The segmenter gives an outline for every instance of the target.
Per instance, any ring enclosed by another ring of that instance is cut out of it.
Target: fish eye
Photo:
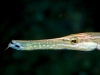
[[[72,37],[70,41],[72,43],[70,44],[75,44],[79,42],[78,38],[76,37]]]

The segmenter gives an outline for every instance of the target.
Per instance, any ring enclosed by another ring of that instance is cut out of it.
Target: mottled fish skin
[[[61,42],[54,39],[47,39],[47,40],[33,40],[33,41],[26,41],[24,40],[23,42],[22,40],[12,40],[13,44],[10,44],[9,47],[13,48],[13,49],[16,49],[16,50],[40,50],[41,49],[41,50],[44,50],[44,49],[55,49],[56,50],[56,49],[63,49],[64,47],[60,47],[56,44],[63,43],[62,41]],[[18,45],[19,47],[16,47],[16,45]],[[16,43],[14,44],[14,43]],[[15,44],[17,44],[15,45]]]
[[[91,51],[97,48],[98,49],[100,50],[100,33],[98,32],[87,32],[83,33],[73,34],[70,35],[58,38],[51,39],[37,40],[13,40],[9,43],[8,47],[10,47],[16,50],[46,50],[44,49],[49,50],[57,50],[61,49],[59,50],[63,49],[72,50],[87,51]]]

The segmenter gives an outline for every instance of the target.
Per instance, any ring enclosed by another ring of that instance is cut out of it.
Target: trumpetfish
[[[5,50],[9,48],[9,47],[15,49],[15,50],[19,50],[23,51],[26,50],[28,51],[33,50],[46,50],[44,49],[49,50],[59,50],[63,49],[70,50],[87,51],[91,51],[95,49],[96,49],[100,50],[100,32],[83,32],[85,33],[70,34],[70,35],[58,38],[49,39],[37,40],[13,40],[9,43],[7,48]]]

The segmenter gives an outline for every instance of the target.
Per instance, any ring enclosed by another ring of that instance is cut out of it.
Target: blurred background
[[[48,39],[60,37],[75,33],[86,32],[98,32],[100,31],[98,25],[99,24],[97,19],[98,15],[98,2],[94,1],[80,0],[4,0],[0,1],[0,48],[1,46],[0,53],[0,75],[100,75],[100,51],[96,50],[90,52],[86,52],[67,50],[57,50],[59,51],[47,50],[27,51],[17,51],[10,48],[4,52],[4,50],[12,39],[23,40],[31,40]]]

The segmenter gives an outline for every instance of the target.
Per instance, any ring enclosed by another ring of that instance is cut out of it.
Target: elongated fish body
[[[27,41],[23,40],[25,41],[19,40],[13,40],[11,41],[13,42],[9,43],[9,47],[10,47],[17,50],[39,50],[42,49],[40,50],[49,49],[61,49],[65,47],[60,47],[56,44],[58,44],[62,42],[63,44],[62,40],[61,42],[56,41],[58,40],[50,39],[46,39],[48,40],[37,40],[31,41]]]
[[[100,33],[98,32],[88,32],[84,33],[72,34],[70,35],[58,38],[51,39],[37,40],[12,40],[9,44],[7,48],[11,47],[12,48],[16,50],[29,50],[27,51],[34,50],[46,50],[44,49],[49,50],[59,50],[64,49],[69,50],[67,49],[72,50],[87,51],[91,51],[95,49],[96,49],[100,50]]]

